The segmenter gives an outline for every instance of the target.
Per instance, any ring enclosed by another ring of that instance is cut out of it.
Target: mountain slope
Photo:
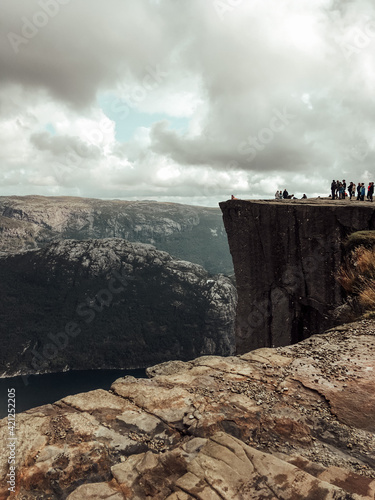
[[[233,352],[236,291],[230,280],[222,275],[213,277],[200,266],[184,261],[173,259],[169,254],[156,250],[153,246],[112,238],[111,239],[79,241],[68,240],[52,243],[42,249],[6,257],[0,259],[0,323],[2,327],[2,348],[0,354],[0,373],[5,374],[56,371],[67,369],[118,368],[146,367],[156,362],[174,359],[190,359],[201,354],[228,354]]]
[[[179,258],[199,264],[206,268],[209,272],[231,274],[233,267],[220,209],[147,201],[127,202],[129,201],[88,199],[71,197],[14,196],[12,197],[0,197],[0,254],[41,247],[54,239],[98,239],[114,237],[136,242],[148,243]]]

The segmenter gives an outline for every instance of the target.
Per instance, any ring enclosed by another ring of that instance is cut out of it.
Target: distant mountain
[[[13,196],[0,198],[0,255],[43,247],[49,242],[61,239],[73,239],[77,240],[111,238],[122,238],[133,242],[150,243],[174,256],[201,265],[211,273],[233,274],[233,266],[220,209],[149,201],[130,201],[88,199],[71,197]]]
[[[222,275],[213,276],[200,266],[186,261],[178,260],[150,245],[130,242],[117,238],[84,241],[66,240],[53,242],[41,249],[7,256],[0,258],[0,320],[2,335],[0,357],[0,374],[9,376],[18,373],[47,372],[75,369],[145,367],[156,363],[173,359],[187,360],[205,354],[231,354],[234,350],[234,325],[236,301],[236,290],[229,278]],[[85,229],[78,227],[78,220],[85,223],[91,215],[83,211],[79,219],[77,206],[73,216],[69,206],[64,214],[62,209],[38,214],[32,213],[36,221],[27,221],[25,212],[19,213],[21,220],[14,219],[14,228],[22,232],[27,222],[40,227],[39,236],[45,231],[42,221],[56,227],[59,219],[66,233],[73,230],[73,219],[82,235],[97,229],[99,214],[95,212],[97,219],[91,218],[92,224]],[[146,227],[151,227],[147,221],[132,230],[146,233]],[[102,219],[119,225],[118,216],[110,219],[110,211]],[[101,227],[103,232],[107,224],[103,221]],[[171,218],[166,224],[175,225]],[[13,206],[8,212],[16,213]]]

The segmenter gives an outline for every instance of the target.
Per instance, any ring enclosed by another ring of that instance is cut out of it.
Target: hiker
[[[337,188],[336,183],[334,179],[331,184],[331,191],[332,199],[335,199],[336,188],[336,186]]]
[[[353,189],[354,185],[353,182],[350,182],[349,186],[348,187],[348,191],[350,199],[351,201],[353,194]]]
[[[306,194],[303,194],[302,199],[307,199],[307,198]]]
[[[285,189],[284,188],[283,195],[283,199],[287,199],[289,195],[287,190]]]
[[[360,200],[363,201],[364,201],[365,194],[366,188],[365,190],[365,186],[363,182],[361,185],[361,191]]]
[[[278,189],[275,194],[275,199],[278,199],[276,200],[280,199],[280,193]]]
[[[357,187],[357,201],[359,201],[361,196],[361,184],[362,183],[358,182]]]
[[[373,202],[374,186],[374,182],[371,182],[369,188],[369,199],[372,203]]]

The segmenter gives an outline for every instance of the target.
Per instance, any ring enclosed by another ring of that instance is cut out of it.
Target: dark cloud
[[[86,0],[70,1],[52,0],[5,0],[0,8],[2,37],[3,42],[0,46],[0,59],[2,67],[0,82],[20,83],[25,87],[46,89],[52,96],[75,107],[85,107],[93,102],[99,89],[114,88],[121,81],[138,77],[144,73],[146,65],[162,59],[166,53],[167,48],[165,40],[160,35],[163,22],[155,5],[145,0],[134,2],[124,2],[120,0],[107,0],[104,4],[100,2],[90,2]]]
[[[101,152],[98,146],[91,145],[82,141],[79,137],[59,136],[53,136],[47,132],[41,132],[39,133],[31,134],[30,139],[31,143],[40,151],[50,151],[54,156],[63,158],[75,154],[81,158],[92,159],[97,159],[101,157]]]

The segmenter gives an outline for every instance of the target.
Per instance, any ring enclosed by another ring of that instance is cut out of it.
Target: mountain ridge
[[[220,210],[215,208],[149,201],[100,200],[75,197],[47,197],[30,195],[25,197],[0,197],[0,252],[4,255],[42,247],[52,241],[59,239],[98,239],[112,237],[119,237],[130,241],[153,244],[160,250],[166,251],[175,256],[201,265],[214,274],[220,273],[233,274],[233,266]]]

